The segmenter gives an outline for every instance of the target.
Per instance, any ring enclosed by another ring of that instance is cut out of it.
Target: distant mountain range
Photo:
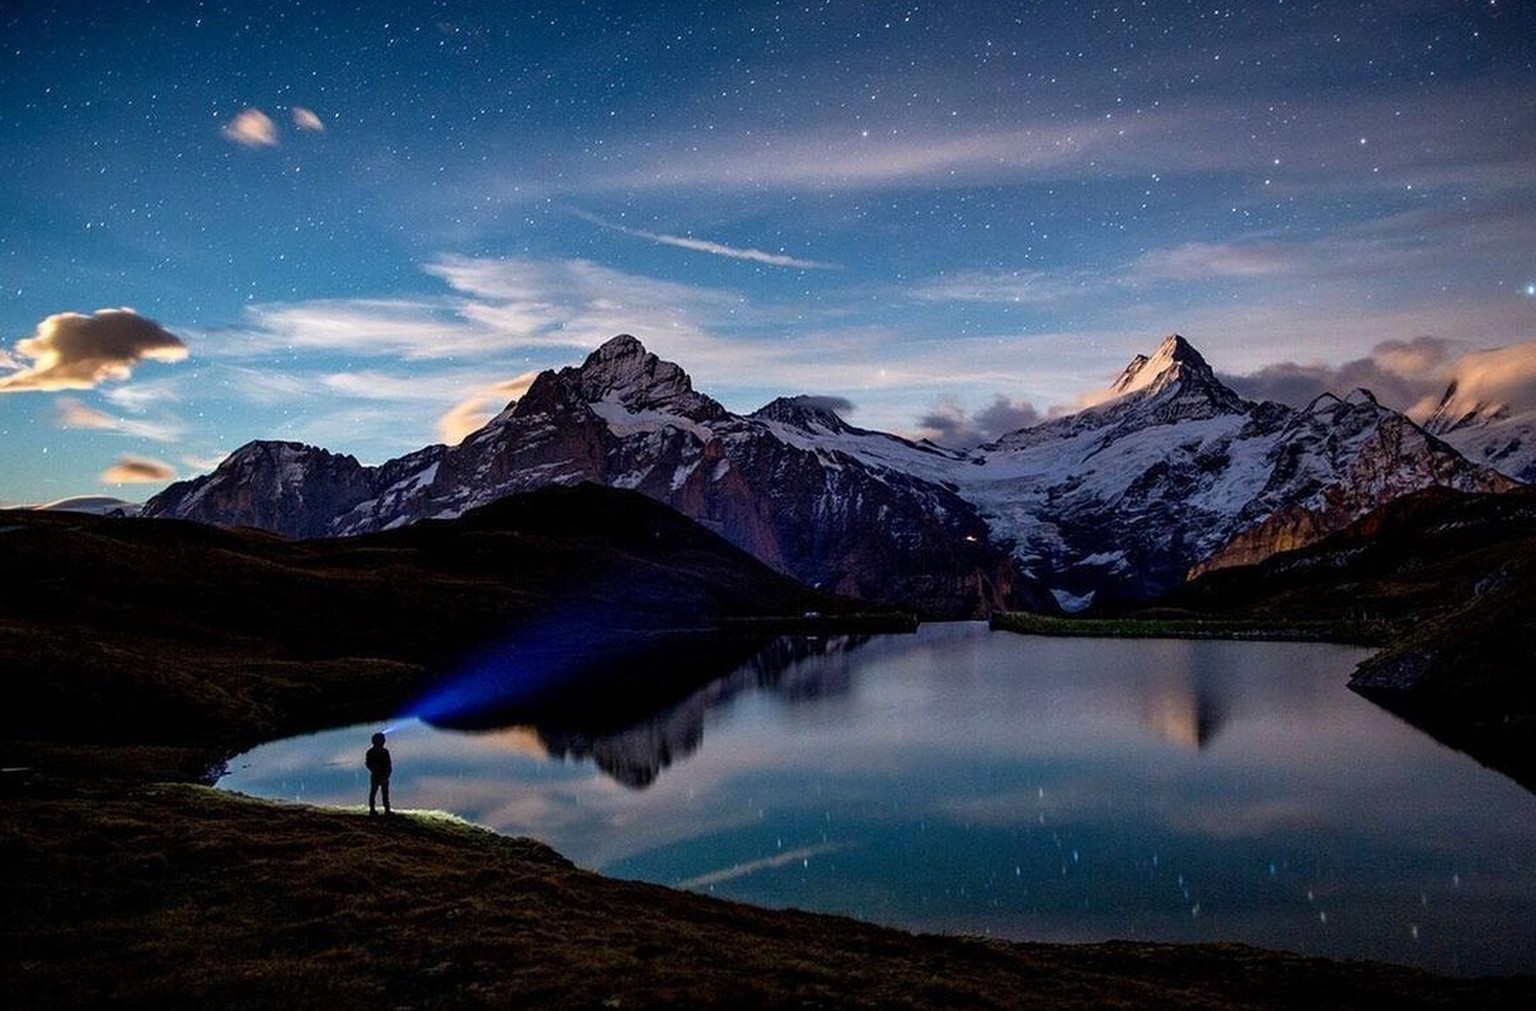
[[[1468,492],[1503,492],[1517,483],[1485,462],[1477,462],[1363,391],[1320,397],[1303,409],[1246,401],[1220,382],[1200,354],[1180,336],[1169,336],[1150,356],[1138,356],[1089,407],[1018,431],[972,450],[957,450],[855,427],[811,398],[781,398],[748,415],[737,415],[695,390],[686,372],[623,334],[598,347],[580,366],[541,373],[523,396],[457,446],[434,445],[374,468],[323,449],[286,442],[253,442],[238,450],[209,475],[173,485],[144,505],[143,515],[261,528],[293,537],[345,536],[399,527],[428,517],[448,518],[515,492],[586,482],[636,490],[704,524],[781,572],[824,590],[892,602],[933,617],[975,615],[999,608],[1062,609],[1150,599],[1199,572],[1258,561],[1278,551],[1308,544],[1409,492],[1437,486]],[[1446,436],[1490,430],[1464,418],[1439,424]],[[1491,451],[1482,461],[1512,460],[1514,453]]]

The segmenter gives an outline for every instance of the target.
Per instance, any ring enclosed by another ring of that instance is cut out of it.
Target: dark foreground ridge
[[[393,716],[441,679],[537,633],[542,649],[565,655],[586,650],[600,664],[620,648],[667,646],[723,655],[721,640],[761,640],[809,624],[822,628],[900,629],[911,625],[903,614],[815,591],[779,574],[694,522],[636,493],[582,484],[508,498],[454,520],[421,522],[399,530],[346,539],[294,541],[255,530],[223,530],[185,521],[128,519],[20,511],[0,513],[0,548],[5,549],[7,592],[0,600],[0,763],[37,766],[64,744],[200,749],[205,765],[274,737]],[[198,759],[189,752],[173,759],[184,768]]]
[[[499,836],[443,816],[408,814],[385,818],[258,801],[189,785],[132,786],[110,796],[88,791],[6,798],[0,832],[5,899],[3,991],[8,1007],[435,1008],[487,1007],[586,1008],[1169,1008],[1244,1009],[1527,1008],[1536,997],[1536,978],[1450,979],[1380,964],[1331,962],[1231,945],[1033,945],[911,934],[831,916],[761,909],[582,872],[541,844]]]

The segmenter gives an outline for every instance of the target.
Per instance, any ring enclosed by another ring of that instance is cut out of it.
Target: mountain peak
[[[827,398],[805,395],[789,397],[779,397],[752,413],[749,417],[762,420],[776,421],[813,432],[818,430],[834,434],[850,431],[850,427],[829,404]]]
[[[1164,339],[1152,356],[1136,355],[1108,390],[1108,397],[1117,397],[1143,390],[1158,392],[1187,375],[1215,382],[1214,373],[1200,353],[1181,335],[1173,334]]]
[[[691,379],[681,367],[648,351],[640,340],[629,334],[620,334],[607,341],[590,354],[580,367],[574,370],[574,379],[583,399],[590,403],[617,402],[630,412],[653,411],[682,415],[701,420],[724,412],[715,401],[693,390]]]
[[[631,334],[619,334],[605,342],[588,355],[582,366],[583,370],[633,358],[643,359],[649,353],[641,341]]]
[[[1152,355],[1136,355],[1113,383],[1096,396],[1085,398],[1084,407],[1094,408],[1116,402],[1156,404],[1157,416],[1163,421],[1244,411],[1244,401],[1220,381],[1202,355],[1182,335],[1172,334],[1164,339]]]

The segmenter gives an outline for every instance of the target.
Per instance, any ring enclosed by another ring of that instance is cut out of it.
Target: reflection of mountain
[[[622,721],[613,721],[611,709],[597,724],[576,705],[559,709],[561,716],[536,719],[533,728],[553,758],[591,759],[597,767],[625,786],[640,790],[652,784],[664,769],[695,752],[703,740],[707,712],[725,705],[741,694],[755,690],[769,691],[793,704],[804,704],[845,695],[853,684],[847,655],[869,641],[868,636],[789,636],[776,639],[730,673],[707,684],[677,701],[644,711],[641,699]]]
[[[1167,690],[1149,694],[1141,700],[1141,719],[1163,739],[1201,752],[1220,732],[1227,715],[1226,701],[1218,694],[1191,681],[1176,685],[1169,682],[1160,686]]]
[[[552,757],[577,760],[588,759],[618,782],[633,789],[642,789],[652,784],[663,769],[695,752],[703,740],[705,715],[710,706],[707,689],[691,696],[669,710],[637,724],[606,734],[591,734],[555,726],[534,728]]]
[[[846,694],[851,687],[852,677],[848,656],[871,640],[868,635],[853,636],[815,637],[793,636],[781,637],[768,645],[743,668],[743,672],[752,671],[757,686],[792,701],[839,697]],[[805,663],[815,657],[816,663]]]
[[[1219,733],[1226,719],[1228,706],[1224,693],[1197,672],[1183,672],[1165,676],[1146,688],[1141,698],[1139,707],[1144,723],[1161,737],[1172,743],[1202,751]]]

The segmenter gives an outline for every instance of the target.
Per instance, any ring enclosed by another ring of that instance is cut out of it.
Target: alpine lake
[[[643,716],[595,729],[572,719],[454,731],[411,716],[389,726],[355,726],[269,743],[231,760],[219,787],[267,798],[356,809],[368,796],[363,754],[374,731],[388,731],[395,809],[447,811],[502,833],[534,837],[590,870],[762,905],[833,913],[917,931],[977,934],[1022,941],[1231,941],[1310,954],[1381,960],[1452,974],[1536,973],[1536,796],[1349,691],[1344,684],[1365,650],[1312,643],[1050,638],[989,631],[982,623],[939,623],[902,635],[799,637],[777,640],[731,674],[676,695]]]

